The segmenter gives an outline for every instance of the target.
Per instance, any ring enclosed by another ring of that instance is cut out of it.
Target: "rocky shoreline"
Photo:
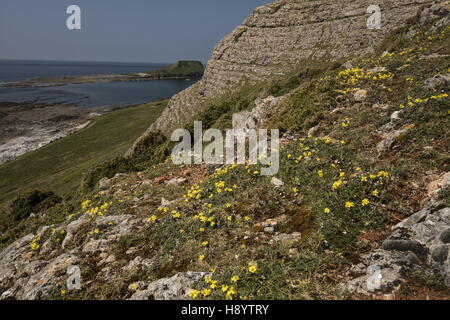
[[[5,102],[0,102],[0,165],[6,162],[13,160],[19,156],[42,147],[53,141],[62,138],[79,130],[85,127],[89,124],[91,119],[99,115],[103,111],[99,108],[91,109],[80,109],[72,106],[58,105],[36,104],[32,102],[19,103]]]
[[[195,78],[201,78],[203,75],[204,68],[201,62],[197,61],[178,61],[177,63],[155,70],[142,72],[131,74],[111,74],[89,75],[76,76],[48,77],[36,78],[20,82],[0,83],[0,87],[13,88],[46,87],[53,87],[62,86],[70,84],[99,83],[97,82],[131,82],[142,81],[165,80],[175,80],[179,79],[184,80],[189,80]]]
[[[118,74],[114,75],[98,75],[76,76],[69,76],[57,78],[37,78],[22,82],[8,83],[1,84],[0,87],[13,88],[47,87],[56,87],[71,84],[99,83],[102,82],[127,82],[146,81],[161,80],[190,79],[190,77],[184,76],[178,76],[174,75],[170,76],[157,76],[144,73],[137,73],[139,74],[123,75]]]

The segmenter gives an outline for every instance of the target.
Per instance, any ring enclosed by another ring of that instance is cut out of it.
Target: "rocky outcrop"
[[[149,284],[145,290],[137,290],[129,300],[185,300],[189,298],[190,287],[210,274],[199,272],[187,272],[185,273],[179,273],[172,277],[160,279]]]
[[[426,202],[422,210],[415,213],[395,226],[391,235],[385,240],[380,248],[362,257],[360,263],[352,267],[351,274],[359,277],[347,282],[346,287],[349,291],[363,294],[388,293],[397,289],[408,277],[412,271],[420,271],[424,273],[439,273],[443,276],[446,287],[450,287],[450,208],[445,206],[445,202],[436,193]],[[441,179],[439,183],[440,190],[450,187],[449,181]],[[448,176],[448,172],[444,177]]]
[[[306,60],[323,58],[332,59],[371,52],[390,31],[403,25],[410,18],[415,17],[421,5],[433,2],[428,0],[380,0],[375,2],[382,9],[382,28],[377,30],[367,28],[367,20],[373,13],[367,13],[368,6],[374,5],[374,1],[360,0],[350,1],[340,0],[329,2],[318,0],[313,1],[293,0],[280,0],[253,10],[253,14],[218,44],[215,48],[206,69],[202,80],[172,98],[163,114],[147,131],[140,139],[145,139],[151,132],[160,131],[166,134],[192,120],[201,109],[206,100],[216,97],[246,81],[258,81],[285,73],[294,65]],[[135,147],[139,145],[139,139],[127,154],[132,155]],[[430,10],[429,15],[433,17],[436,10]]]

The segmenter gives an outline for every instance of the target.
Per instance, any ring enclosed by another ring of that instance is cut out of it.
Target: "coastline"
[[[138,74],[124,75],[117,74],[109,75],[97,75],[75,76],[70,76],[50,78],[37,78],[21,82],[14,82],[0,83],[0,87],[9,88],[20,88],[43,87],[58,87],[73,84],[100,83],[109,82],[129,82],[146,81],[169,80],[184,80],[188,81],[192,79],[200,77],[199,75],[192,75],[188,76],[184,75],[154,75],[142,73],[136,73]]]
[[[0,102],[0,165],[13,160],[20,156],[32,151],[36,150],[56,140],[67,136],[86,127],[95,117],[101,115],[105,110],[101,108],[82,109],[71,106],[63,105],[39,104],[31,102],[20,103]]]

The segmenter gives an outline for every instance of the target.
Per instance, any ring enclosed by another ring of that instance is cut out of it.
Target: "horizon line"
[[[169,65],[175,63],[179,61],[188,61],[186,60],[180,60],[169,62],[145,62],[117,61],[113,61],[109,60],[105,61],[93,60],[75,60],[53,59],[55,60],[49,59],[28,59],[6,58],[1,58],[0,56],[0,61],[23,61],[44,62],[64,62],[97,63],[118,63],[139,64],[154,64]],[[203,65],[207,65],[203,61],[199,60],[194,60],[188,59],[191,61],[200,61]]]

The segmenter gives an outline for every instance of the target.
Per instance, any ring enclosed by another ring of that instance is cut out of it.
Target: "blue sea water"
[[[167,98],[183,90],[193,84],[195,80],[157,80],[153,81],[71,84],[66,86],[29,88],[10,88],[0,87],[0,101],[17,102],[31,101],[39,103],[61,103],[85,107],[95,107],[100,106],[110,108],[122,107]],[[160,68],[163,64],[86,62],[42,61],[0,60],[0,83],[21,82],[34,78],[89,75],[106,74],[125,74],[136,73]]]

